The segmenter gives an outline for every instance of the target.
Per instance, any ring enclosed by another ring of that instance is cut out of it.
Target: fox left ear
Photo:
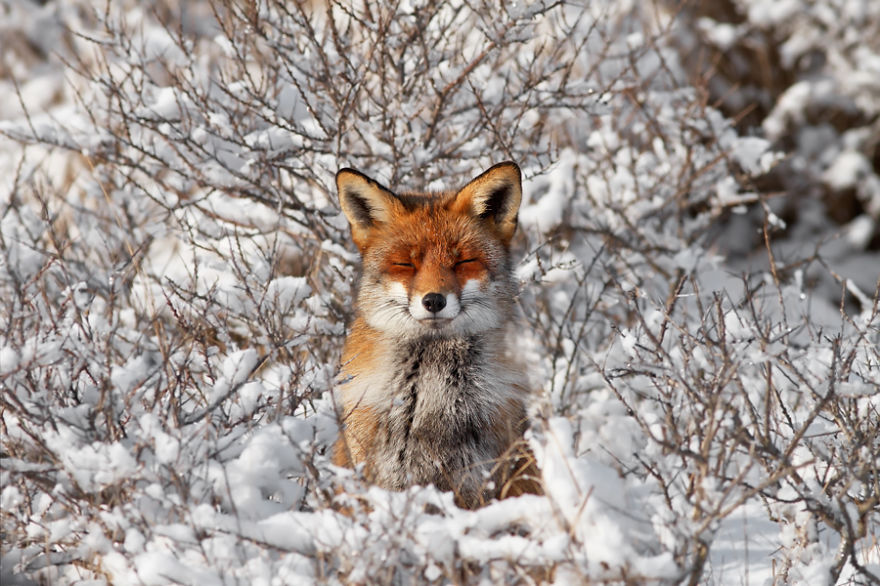
[[[354,242],[363,251],[366,247],[372,231],[379,225],[388,223],[394,213],[400,209],[400,203],[394,193],[376,181],[353,169],[346,168],[339,171],[336,176],[336,180],[340,203],[342,209],[350,224]]]
[[[514,162],[504,162],[495,165],[474,179],[458,192],[453,205],[455,210],[466,210],[481,220],[490,223],[504,244],[508,245],[516,230],[518,212],[522,195],[520,168]]]

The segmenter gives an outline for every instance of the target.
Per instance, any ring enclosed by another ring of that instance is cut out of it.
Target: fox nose
[[[446,305],[446,300],[444,295],[437,293],[429,293],[423,296],[422,303],[426,310],[432,313],[436,313],[442,311]]]

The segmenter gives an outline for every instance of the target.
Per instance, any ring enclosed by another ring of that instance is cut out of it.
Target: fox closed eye
[[[478,262],[479,259],[475,258],[469,258],[471,259],[466,259],[458,261],[455,264],[456,267],[460,266],[464,264]]]

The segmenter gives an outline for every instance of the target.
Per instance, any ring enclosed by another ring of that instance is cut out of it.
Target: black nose
[[[446,305],[446,300],[444,295],[437,293],[429,293],[424,295],[422,301],[423,305],[429,312],[436,313],[444,309]]]

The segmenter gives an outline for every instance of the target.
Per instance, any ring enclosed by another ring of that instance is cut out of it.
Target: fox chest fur
[[[356,171],[344,170],[337,175],[340,200],[363,260],[363,269],[357,296],[356,317],[346,341],[339,391],[342,431],[334,449],[335,464],[361,467],[366,478],[377,485],[398,490],[414,484],[433,484],[443,490],[452,490],[459,504],[473,508],[510,491],[511,471],[522,464],[527,392],[522,375],[508,359],[508,329],[512,321],[515,290],[509,251],[521,195],[519,169],[510,162],[493,167],[457,192],[397,195]],[[512,492],[537,492],[522,484]]]
[[[371,481],[390,489],[401,489],[414,484],[433,484],[442,490],[452,490],[462,503],[484,502],[500,486],[505,469],[504,457],[523,430],[525,415],[522,399],[523,387],[513,374],[515,369],[502,371],[490,343],[482,336],[472,335],[458,338],[432,338],[394,343],[376,359],[388,363],[378,370],[389,376],[376,376],[368,365],[361,378],[355,373],[342,384],[343,391],[357,406],[351,413],[361,412],[368,425],[366,429],[355,424],[349,441],[358,445],[348,447],[365,465],[365,472]]]

